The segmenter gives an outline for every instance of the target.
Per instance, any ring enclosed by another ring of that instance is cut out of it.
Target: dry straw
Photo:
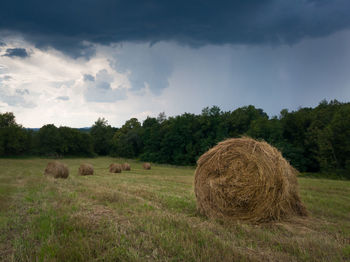
[[[143,168],[147,170],[150,170],[151,168],[151,164],[149,163],[143,163]]]
[[[122,164],[122,170],[126,171],[130,171],[131,169],[130,165],[129,164],[125,162],[125,163]]]
[[[122,171],[122,167],[121,165],[116,163],[111,163],[113,164],[110,164],[109,168],[109,172],[114,173],[121,173]]]
[[[81,166],[79,168],[79,174],[83,176],[88,175],[93,175],[94,171],[94,169],[92,165],[90,164],[84,163],[86,164],[81,164]]]
[[[45,175],[51,176],[55,178],[66,178],[69,176],[69,172],[68,167],[64,164],[60,162],[56,161],[53,161],[48,163],[46,168],[44,172]]]
[[[225,140],[214,147],[200,157],[197,162],[198,166],[195,172],[195,177],[194,186],[198,210],[203,214],[209,217],[236,220],[242,220],[256,223],[283,219],[297,215],[304,216],[308,214],[298,195],[297,172],[283,157],[277,149],[265,142],[260,142],[246,137]]]

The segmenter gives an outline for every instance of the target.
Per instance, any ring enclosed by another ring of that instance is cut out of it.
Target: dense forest
[[[168,117],[162,112],[157,118],[149,117],[141,123],[135,118],[131,118],[120,128],[111,127],[104,118],[99,118],[89,130],[82,130],[66,127],[57,127],[52,124],[45,125],[37,131],[27,129],[16,123],[13,113],[0,113],[0,157],[11,157],[25,155],[34,155],[50,157],[108,155],[129,158],[137,158],[146,161],[179,165],[193,165],[199,156],[220,141],[230,137],[248,136],[266,141],[278,148],[291,163],[295,167],[302,172],[321,172],[338,174],[350,178],[350,103],[342,103],[335,100],[328,102],[324,100],[316,108],[303,108],[290,112],[286,109],[282,109],[279,116],[270,118],[262,109],[258,109],[251,105],[239,108],[233,111],[224,112],[217,106],[204,108],[199,115],[187,113],[173,117]]]

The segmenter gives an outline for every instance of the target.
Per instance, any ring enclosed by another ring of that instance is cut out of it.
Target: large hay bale
[[[109,168],[109,172],[114,173],[121,173],[122,171],[122,167],[121,165],[116,163],[111,163],[113,164],[110,164]]]
[[[122,164],[122,170],[126,171],[130,171],[131,169],[130,165],[129,164],[125,162],[125,163]]]
[[[91,164],[83,163],[85,164],[81,164],[79,168],[79,175],[85,176],[86,175],[93,175],[94,171],[94,169],[92,165]]]
[[[277,149],[265,142],[261,142],[248,138],[235,138],[223,141],[204,154],[198,159],[195,174],[194,188],[197,201],[198,210],[203,214],[209,217],[236,220],[243,220],[253,222],[265,222],[275,220],[279,220],[296,215],[305,216],[307,212],[298,195],[297,172],[283,157]]]
[[[147,170],[150,170],[151,168],[151,164],[149,163],[143,163],[143,168]]]
[[[44,174],[56,178],[66,178],[69,176],[69,172],[68,167],[64,164],[60,162],[56,161],[52,161],[48,163],[46,168],[45,169]]]

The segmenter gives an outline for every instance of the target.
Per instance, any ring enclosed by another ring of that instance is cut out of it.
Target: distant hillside
[[[85,127],[81,128],[78,128],[76,129],[82,132],[86,132],[86,133],[90,132],[91,127]]]
[[[82,132],[88,133],[89,132],[90,132],[91,127],[85,127],[81,128],[75,128],[78,130]],[[25,128],[25,129],[34,131],[35,132],[39,131],[41,129],[39,128]]]
[[[27,130],[31,130],[35,132],[39,131],[41,129],[39,128],[24,128]]]

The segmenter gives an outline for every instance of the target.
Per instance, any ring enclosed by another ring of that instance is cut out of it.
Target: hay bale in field
[[[64,164],[60,162],[56,161],[52,161],[48,163],[46,168],[45,169],[44,174],[56,178],[66,178],[69,176],[69,172],[68,167]]]
[[[121,165],[116,163],[111,163],[113,164],[110,164],[109,168],[109,172],[114,173],[121,173],[122,171],[122,167]]]
[[[150,170],[151,168],[151,164],[149,163],[143,163],[143,168],[147,170]]]
[[[297,171],[286,161],[278,150],[265,142],[260,142],[250,138],[235,138],[223,141],[211,149],[200,157],[197,162],[197,168],[195,172],[194,188],[197,201],[197,207],[200,212],[208,217],[235,220],[243,220],[255,223],[276,220],[280,220],[291,216],[298,215],[303,216],[307,215],[306,209],[302,203],[298,194]]]
[[[91,164],[83,163],[85,164],[81,164],[79,168],[79,175],[85,176],[86,175],[93,175],[94,171],[94,169],[92,165]]]
[[[122,170],[126,171],[130,171],[131,169],[130,165],[127,163],[123,163],[122,166]]]

